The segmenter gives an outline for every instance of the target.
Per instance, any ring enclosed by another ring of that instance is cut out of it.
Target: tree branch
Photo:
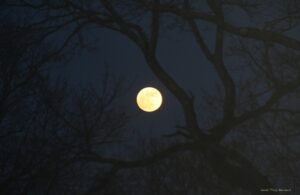
[[[206,57],[213,65],[218,75],[221,80],[224,87],[225,93],[224,103],[223,110],[223,118],[221,126],[225,126],[225,123],[228,123],[234,118],[235,104],[236,99],[235,94],[236,94],[235,90],[235,86],[234,82],[226,68],[223,59],[223,43],[224,33],[221,27],[217,26],[215,38],[215,49],[213,54],[208,48],[202,37],[201,33],[198,29],[196,22],[192,19],[190,19],[187,21],[190,27],[198,45],[201,49]],[[220,21],[223,21],[223,15],[220,10],[222,9],[220,8],[214,11],[218,14]],[[215,6],[211,5],[212,9],[216,9],[216,4]],[[190,7],[188,4],[186,7]]]
[[[198,19],[213,23],[223,28],[224,31],[237,35],[242,37],[255,39],[257,40],[276,43],[292,49],[300,50],[300,41],[285,35],[281,33],[263,30],[257,28],[251,27],[240,27],[236,26],[224,21],[224,22],[220,21],[216,16],[210,14],[197,11],[188,9],[183,9],[176,6],[161,4],[160,7],[155,8],[158,9],[162,12],[171,13],[184,18],[187,19]]]
[[[150,53],[155,53],[158,41],[160,25],[160,15],[158,11],[156,10],[152,10],[151,25],[150,42],[149,47]],[[160,4],[159,0],[155,0],[154,5],[155,6]]]
[[[112,158],[106,158],[94,153],[86,154],[80,156],[79,159],[84,160],[86,160],[92,162],[98,162],[102,164],[108,164],[114,166],[119,169],[126,169],[131,168],[144,167],[155,163],[159,161],[167,158],[176,153],[180,151],[190,150],[194,147],[195,147],[193,143],[189,142],[191,143],[181,143],[175,144],[149,157],[142,159],[128,161],[130,160],[123,160]]]
[[[268,112],[273,112],[272,106],[274,106],[274,104],[278,103],[282,97],[293,91],[299,87],[300,79],[300,78],[299,78],[292,81],[290,82],[277,88],[277,90],[273,92],[273,93],[269,99],[261,106],[255,109],[244,113],[239,116],[235,117],[233,121],[231,123],[227,123],[225,126],[221,124],[219,124],[214,127],[209,131],[212,132],[214,136],[216,136],[219,141],[234,127],[244,122],[260,116]]]

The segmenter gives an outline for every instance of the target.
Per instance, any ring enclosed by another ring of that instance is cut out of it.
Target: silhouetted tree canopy
[[[73,0],[48,1],[42,0],[32,1],[17,0],[1,3],[2,16],[0,65],[1,69],[0,114],[1,164],[0,192],[16,194],[176,194],[261,194],[263,189],[290,189],[294,194],[299,186],[299,126],[300,42],[299,38],[300,2],[295,0],[267,0],[263,1],[243,0]],[[138,149],[129,152],[121,140],[127,138],[123,134],[131,117],[125,110],[118,109],[116,99],[127,90],[123,80],[113,80],[108,71],[104,75],[101,90],[88,89],[80,91],[80,94],[70,91],[66,84],[56,83],[43,70],[44,66],[50,67],[64,58],[70,51],[89,48],[85,30],[92,27],[98,29],[108,29],[128,38],[141,52],[147,65],[156,77],[176,99],[180,105],[183,116],[183,124],[177,124],[173,133],[144,144],[136,143]],[[199,52],[213,69],[219,88],[198,98],[197,93],[183,87],[176,77],[172,76],[159,57],[159,48],[163,37],[167,37],[169,32],[179,36],[192,36]],[[128,152],[128,157],[118,156],[109,153],[115,146],[120,146]],[[3,22],[8,17],[11,22]],[[200,108],[203,117],[199,117]]]

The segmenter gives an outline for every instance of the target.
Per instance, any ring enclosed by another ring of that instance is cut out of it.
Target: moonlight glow
[[[156,89],[152,87],[146,87],[139,91],[139,92],[137,95],[136,100],[138,107],[142,110],[146,112],[151,112],[155,111],[161,106],[162,102],[162,96],[160,92]]]

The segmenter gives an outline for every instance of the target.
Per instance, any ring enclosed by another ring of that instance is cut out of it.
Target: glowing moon
[[[156,88],[150,87],[146,87],[139,91],[139,92],[137,95],[136,100],[138,107],[142,110],[146,112],[151,112],[155,111],[161,106],[162,102],[162,96],[160,92]]]

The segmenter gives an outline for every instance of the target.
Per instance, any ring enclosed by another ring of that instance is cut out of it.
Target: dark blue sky
[[[124,77],[129,82],[134,81],[134,84],[130,91],[125,95],[122,101],[129,113],[138,115],[132,124],[137,129],[141,128],[151,132],[163,132],[174,131],[174,126],[178,124],[182,119],[179,105],[175,99],[153,74],[147,65],[140,50],[129,40],[125,36],[113,31],[101,29],[97,29],[88,34],[88,41],[99,40],[92,44],[98,48],[94,51],[79,50],[67,65],[60,70],[60,75],[66,78],[75,89],[81,89],[92,85],[96,86],[101,84],[101,75],[103,75],[105,64],[108,64],[111,71],[117,76]],[[190,34],[185,32],[175,31],[161,36],[158,48],[157,55],[162,65],[173,78],[187,91],[194,93],[197,99],[201,89],[212,91],[216,83],[216,79],[214,71],[201,52],[197,47],[193,38]],[[158,88],[162,93],[164,100],[162,107],[157,112],[151,113],[145,113],[140,111],[136,106],[135,99],[137,93],[142,87],[151,86]],[[205,35],[207,40],[212,39],[211,34],[208,30]]]
[[[126,106],[126,110],[131,114],[138,115],[132,124],[138,129],[142,128],[149,132],[151,129],[156,132],[174,131],[173,126],[179,123],[182,119],[182,113],[178,103],[172,95],[166,89],[153,74],[146,64],[141,51],[128,39],[119,33],[101,28],[96,27],[85,33],[86,40],[97,48],[93,51],[79,50],[69,63],[61,69],[60,74],[68,80],[73,88],[80,90],[91,85],[96,87],[101,85],[101,75],[103,75],[105,64],[108,64],[111,72],[117,76],[124,77],[129,82],[134,81],[134,85],[122,100],[122,104]],[[173,78],[188,92],[192,92],[196,98],[196,107],[201,101],[201,94],[204,90],[208,93],[216,93],[216,84],[220,84],[212,65],[206,59],[196,44],[194,38],[190,33],[179,30],[172,30],[166,31],[164,28],[160,37],[157,54],[158,58],[162,65]],[[135,99],[137,92],[142,88],[147,86],[152,86],[157,88],[161,91],[164,98],[164,103],[159,111],[152,113],[145,113],[140,111],[136,106]],[[248,20],[246,14],[241,11],[232,9],[225,18],[231,23],[241,26],[259,25],[259,19]],[[214,39],[215,29],[207,23],[201,23],[200,27],[205,40],[212,50]],[[235,59],[229,59],[228,63],[236,63]],[[201,117],[201,110],[197,110]],[[227,37],[226,42],[231,40]],[[232,75],[233,77],[242,75]]]

